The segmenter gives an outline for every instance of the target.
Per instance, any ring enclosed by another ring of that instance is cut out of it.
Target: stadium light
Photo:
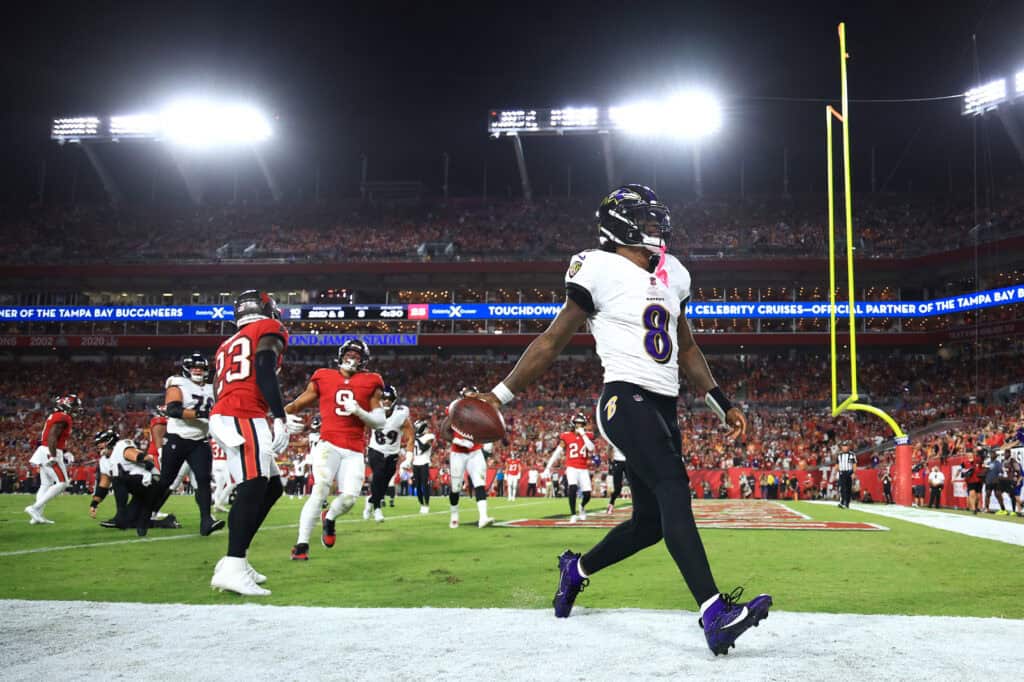
[[[161,137],[173,143],[190,148],[206,148],[218,146],[250,144],[267,140],[272,134],[269,122],[265,116],[255,108],[244,105],[226,105],[203,100],[181,100],[171,104],[160,113]]]
[[[1024,70],[1023,70],[1016,73],[1015,78],[1015,92],[1017,96],[1024,95]]]
[[[700,139],[718,131],[722,124],[722,115],[721,108],[716,98],[709,93],[702,91],[685,91],[677,94],[663,101],[644,101],[623,106],[613,107],[609,110],[609,119],[614,127],[635,135],[666,137],[687,140]]]
[[[971,89],[964,94],[964,115],[978,115],[994,109],[1007,99],[1007,86],[1006,79],[999,79]]]

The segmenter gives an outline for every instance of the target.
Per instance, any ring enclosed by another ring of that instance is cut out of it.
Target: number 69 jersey
[[[322,440],[341,448],[362,453],[366,447],[366,426],[362,420],[346,411],[343,406],[346,399],[353,398],[365,410],[370,410],[370,400],[375,392],[385,386],[380,374],[369,372],[358,372],[349,377],[345,376],[340,370],[323,368],[315,371],[310,380],[316,387],[319,397],[319,409],[322,421],[320,435]]]
[[[269,407],[256,381],[255,358],[258,342],[261,337],[269,335],[281,338],[286,347],[289,336],[279,320],[268,318],[247,324],[220,345],[216,354],[216,402],[210,413],[243,418],[266,418]]]
[[[387,456],[399,454],[401,448],[402,427],[409,418],[410,412],[408,407],[403,405],[396,405],[389,416],[387,416],[384,426],[373,430],[370,448]]]
[[[588,250],[573,256],[565,277],[567,296],[590,314],[590,326],[604,371],[604,383],[619,381],[630,382],[660,395],[677,396],[679,392],[679,372],[677,354],[677,333],[682,307],[690,296],[691,277],[686,268],[673,255],[665,254],[664,273],[667,281],[618,254],[599,250]]]

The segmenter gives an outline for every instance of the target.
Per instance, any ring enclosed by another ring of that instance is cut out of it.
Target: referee
[[[842,446],[842,450],[838,456],[840,500],[838,508],[849,509],[852,490],[852,481],[853,473],[856,468],[856,457],[853,453],[849,451],[849,445],[845,443]]]

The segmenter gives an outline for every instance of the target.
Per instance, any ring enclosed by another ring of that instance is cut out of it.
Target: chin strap
[[[661,281],[663,285],[668,286],[668,275],[667,270],[665,267],[667,247],[664,243],[660,246],[658,262],[655,269],[655,277]]]

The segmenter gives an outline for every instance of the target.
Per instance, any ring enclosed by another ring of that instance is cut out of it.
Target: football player
[[[30,464],[38,466],[40,483],[35,502],[23,510],[30,516],[30,524],[53,524],[43,514],[46,504],[67,489],[70,483],[67,471],[66,447],[68,439],[73,429],[74,417],[82,412],[82,403],[77,394],[71,393],[56,399],[54,410],[46,420],[43,428],[40,443],[30,459]]]
[[[281,315],[275,299],[265,291],[249,290],[240,294],[234,305],[236,333],[221,344],[217,351],[214,392],[215,402],[209,416],[210,432],[226,455],[231,476],[237,483],[234,502],[229,514],[228,553],[216,565],[211,584],[214,588],[254,596],[270,595],[270,591],[260,586],[267,578],[254,570],[246,558],[249,546],[270,510],[283,493],[276,456],[286,450],[290,438],[285,423],[284,406],[277,375],[288,340],[288,333],[281,322]],[[272,425],[267,422],[268,411],[273,416]]]
[[[376,522],[383,522],[382,502],[386,492],[391,498],[391,504],[393,508],[394,490],[394,482],[399,454],[402,449],[408,454],[413,449],[414,434],[408,406],[397,404],[398,396],[397,389],[391,385],[386,385],[381,394],[381,403],[386,416],[385,423],[380,427],[373,430],[367,457],[372,474],[371,483],[371,494],[367,499],[363,514],[364,521],[372,515]]]
[[[101,456],[109,455],[109,469],[112,474],[111,482],[117,505],[117,510],[112,525],[123,530],[135,526],[138,536],[145,536],[151,523],[151,512],[156,499],[156,490],[153,483],[159,476],[155,471],[155,461],[152,455],[145,453],[131,439],[121,439],[116,430],[111,427],[94,435],[94,443],[98,448]],[[104,522],[105,527],[112,524]]]
[[[322,522],[321,542],[327,548],[333,547],[336,539],[335,520],[353,507],[360,494],[365,475],[364,453],[366,446],[366,427],[382,428],[387,420],[381,401],[384,384],[380,375],[366,370],[370,359],[370,349],[361,339],[350,339],[339,347],[336,369],[322,368],[314,372],[304,392],[285,407],[289,431],[297,434],[305,427],[299,412],[317,404],[322,422],[320,437],[313,460],[313,489],[300,514],[298,538],[290,553],[293,560],[307,560],[309,556],[309,539],[318,514]],[[327,509],[321,512],[322,504],[327,498],[333,481],[337,481],[338,494]]]
[[[183,465],[188,464],[195,497],[200,514],[200,535],[206,536],[224,527],[224,522],[213,518],[211,513],[212,495],[211,491],[212,457],[209,442],[209,417],[213,402],[213,387],[207,382],[209,362],[202,354],[196,352],[182,359],[180,373],[169,377],[165,383],[165,413],[167,417],[167,437],[160,451],[161,482],[157,487],[157,499],[163,504],[175,488]]]
[[[604,388],[597,406],[598,427],[603,437],[625,455],[633,500],[632,518],[608,532],[604,539],[583,556],[566,550],[559,558],[560,580],[553,602],[556,617],[568,617],[577,596],[589,583],[590,576],[663,539],[698,606],[707,644],[716,655],[727,651],[741,634],[767,616],[772,600],[767,594],[739,603],[740,592],[719,593],[691,509],[688,476],[682,459],[677,410],[681,369],[691,386],[728,429],[730,439],[744,436],[747,424],[741,409],[733,406],[715,380],[684,316],[692,287],[688,270],[666,250],[671,228],[669,208],[646,186],[625,184],[604,197],[597,212],[599,250],[587,250],[572,257],[565,278],[567,300],[551,325],[531,343],[507,377],[482,397],[497,407],[508,403],[540,377],[581,326],[588,321],[604,371]]]
[[[624,474],[626,467],[626,459],[622,452],[613,447],[612,450],[612,457],[610,463],[610,470],[612,481],[612,490],[606,512],[608,514],[613,514],[615,510],[615,502],[621,494],[623,487]]]
[[[484,446],[476,443],[468,435],[457,434],[452,430],[450,415],[451,404],[446,411],[446,416],[441,426],[441,436],[450,442],[451,492],[449,496],[450,504],[450,528],[459,528],[459,500],[465,477],[468,473],[475,495],[479,514],[478,528],[492,526],[495,520],[488,515],[486,483],[487,467],[484,455]],[[477,387],[464,387],[460,392],[460,396],[477,395]]]
[[[89,514],[91,518],[96,518],[97,510],[99,505],[108,495],[112,487],[114,473],[109,452],[105,449],[101,447],[100,456],[97,463],[96,482],[93,496],[90,506]]]
[[[402,466],[406,468],[411,468],[413,473],[413,483],[416,489],[421,514],[428,514],[431,489],[430,470],[435,436],[430,430],[430,422],[424,418],[416,421],[414,427],[415,438],[413,450],[408,452]]]
[[[591,496],[591,481],[589,469],[590,459],[595,450],[592,435],[586,432],[587,416],[581,412],[574,415],[570,421],[572,430],[559,435],[559,443],[546,465],[545,471],[549,473],[563,454],[567,454],[565,475],[568,485],[567,495],[570,509],[570,523],[575,523],[579,520],[586,520],[586,506]],[[577,496],[582,493],[579,515],[577,515]]]

